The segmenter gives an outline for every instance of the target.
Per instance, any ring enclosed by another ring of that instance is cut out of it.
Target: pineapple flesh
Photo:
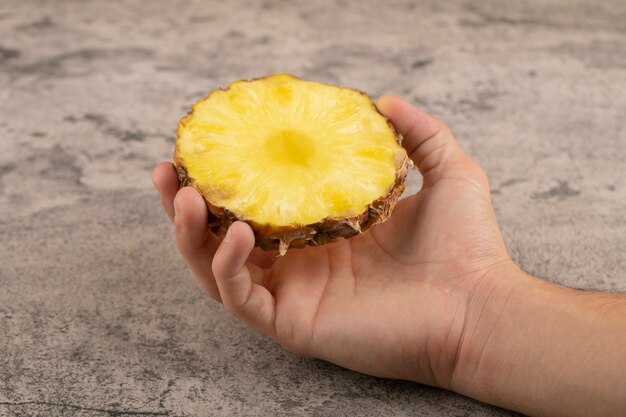
[[[303,80],[283,73],[249,81],[237,81],[225,89],[216,90],[194,105],[191,112],[179,122],[174,161],[182,185],[192,185],[202,194],[209,208],[210,223],[215,233],[222,236],[233,221],[241,220],[250,224],[256,235],[257,245],[266,250],[279,249],[282,255],[288,248],[328,243],[340,237],[351,237],[384,220],[390,213],[404,188],[408,158],[392,125],[378,111],[367,95],[356,90]]]

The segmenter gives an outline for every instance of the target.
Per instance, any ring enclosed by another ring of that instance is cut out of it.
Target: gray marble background
[[[170,228],[148,176],[155,162],[171,159],[176,122],[198,98],[232,80],[279,72],[360,88],[375,97],[387,91],[398,94],[447,120],[464,148],[486,168],[492,183],[494,204],[512,256],[528,272],[575,287],[626,292],[626,4],[623,0],[589,1],[388,1],[1,1],[0,10],[0,416],[227,416],[231,415],[304,416],[508,416],[513,414],[448,392],[409,383],[367,377],[319,361],[296,357],[238,322],[202,294],[175,250]],[[418,188],[419,178],[411,178],[411,190]]]

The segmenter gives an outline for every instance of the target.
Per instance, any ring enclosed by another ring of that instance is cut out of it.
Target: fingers
[[[207,222],[208,215],[206,205],[197,191],[189,187],[185,187],[179,191],[179,183],[177,175],[172,164],[168,162],[162,162],[155,167],[152,173],[152,180],[160,195],[163,209],[174,223],[176,242],[179,251],[204,289],[211,298],[220,301],[220,295],[211,270],[211,264],[213,255],[219,244],[216,237],[208,231]]]
[[[152,173],[152,181],[159,192],[161,197],[161,203],[168,217],[173,221],[174,217],[174,210],[173,201],[179,188],[179,183],[178,178],[173,166],[170,162],[162,162],[155,167]]]
[[[254,246],[254,235],[251,229],[245,222],[235,222],[230,227],[213,260],[213,271],[225,308],[232,313],[269,336],[275,336],[274,324],[275,304],[273,295],[264,287],[254,282],[246,262]]]
[[[212,264],[213,256],[219,245],[218,239],[208,229],[207,221],[208,217],[207,208],[203,199],[197,191],[190,187],[185,187],[178,192],[172,202],[174,214],[174,227],[177,247],[193,273],[198,279],[205,290],[211,297],[219,301],[220,295],[212,273]]]
[[[382,96],[377,103],[377,107],[392,123],[403,137],[403,144],[408,154],[423,175],[425,183],[437,181],[446,176],[453,176],[456,170],[465,170],[472,162],[462,150],[445,124],[437,119],[421,111],[398,97],[392,96]]]
[[[179,189],[179,183],[177,175],[173,166],[170,162],[162,162],[155,167],[152,173],[152,179],[155,186],[159,192],[161,197],[161,202],[164,210],[172,222],[174,219],[174,206],[173,201]],[[270,267],[279,252],[276,251],[268,252],[255,248],[251,256],[250,261],[261,267]]]

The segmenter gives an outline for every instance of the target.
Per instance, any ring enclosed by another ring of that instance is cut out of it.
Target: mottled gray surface
[[[369,378],[316,360],[297,358],[233,319],[203,295],[174,249],[170,229],[148,177],[154,162],[171,158],[175,125],[191,103],[232,80],[278,71],[364,89],[374,96],[394,91],[448,121],[465,149],[485,166],[492,181],[494,204],[512,256],[530,273],[577,287],[626,292],[626,2],[618,0],[502,2],[498,0],[441,2],[373,1],[145,1],[1,1],[0,12],[0,416],[255,415],[342,415],[507,416],[513,414],[446,392],[410,383]]]

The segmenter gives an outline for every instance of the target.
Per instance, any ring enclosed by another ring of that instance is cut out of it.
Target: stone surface
[[[315,1],[2,1],[0,7],[0,416],[254,415],[293,416],[351,415],[508,416],[512,413],[433,388],[364,376],[315,360],[295,357],[235,320],[203,295],[176,252],[168,225],[148,176],[154,163],[171,158],[175,125],[191,104],[212,89],[235,80],[279,71],[359,88],[375,96],[391,91],[446,119],[464,148],[485,167],[491,179],[495,207],[512,256],[527,272],[576,287],[626,292],[626,1],[537,0],[504,4],[498,0],[441,2]],[[419,188],[419,179],[412,178],[412,190]]]

